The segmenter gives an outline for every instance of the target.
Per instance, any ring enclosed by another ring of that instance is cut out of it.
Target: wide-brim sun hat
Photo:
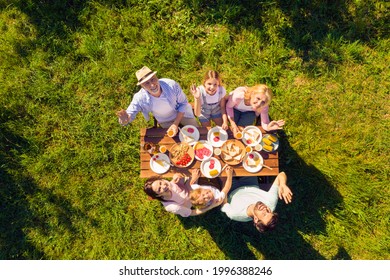
[[[139,85],[145,82],[155,75],[157,72],[158,71],[153,72],[152,70],[145,66],[144,65],[141,69],[136,72],[136,76],[138,81],[137,85]]]

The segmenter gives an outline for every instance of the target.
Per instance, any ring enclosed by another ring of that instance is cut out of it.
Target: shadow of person
[[[307,234],[320,235],[326,235],[326,226],[324,218],[325,213],[333,213],[337,208],[342,206],[342,200],[341,196],[318,169],[311,165],[306,164],[291,147],[285,134],[281,130],[278,134],[280,139],[280,170],[286,172],[288,179],[287,183],[294,193],[292,204],[286,205],[280,200],[275,211],[279,214],[279,222],[275,230],[261,234],[256,230],[251,222],[242,223],[229,220],[219,209],[214,209],[209,213],[198,217],[180,218],[185,228],[194,227],[202,227],[208,231],[217,245],[225,254],[227,259],[273,259],[304,260],[313,259],[317,260],[326,259],[310,243],[306,241],[303,235]],[[276,177],[270,177],[271,183]]]
[[[28,141],[9,130],[6,126],[6,121],[15,117],[13,113],[4,109],[0,117],[0,155],[0,195],[1,199],[0,224],[0,241],[1,245],[0,250],[0,259],[42,259],[43,252],[30,243],[24,231],[24,229],[34,221],[34,216],[30,209],[25,197],[32,193],[36,187],[32,179],[23,172],[19,171],[24,169],[20,164],[17,156],[29,147]]]
[[[338,251],[336,255],[332,257],[332,260],[351,260],[351,256],[348,253],[344,247],[340,247],[339,246]]]

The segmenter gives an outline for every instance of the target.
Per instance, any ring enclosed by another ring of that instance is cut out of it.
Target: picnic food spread
[[[159,128],[151,130],[147,137],[141,138],[141,146],[146,153],[142,154],[141,159],[141,178],[153,177],[153,173],[161,174],[170,177],[176,172],[181,172],[188,175],[193,168],[200,168],[202,175],[208,178],[213,178],[225,175],[221,174],[227,165],[233,166],[237,165],[237,170],[235,167],[235,176],[258,176],[262,174],[266,176],[272,175],[278,172],[277,151],[279,143],[279,139],[276,135],[268,133],[262,135],[261,127],[249,126],[240,131],[242,135],[241,139],[237,139],[235,134],[230,131],[223,130],[221,127],[205,128],[200,128],[189,126],[180,127],[180,133],[172,138],[167,135],[167,132]],[[189,134],[191,137],[184,137]],[[147,156],[148,153],[151,157]]]
[[[192,144],[199,139],[199,132],[197,128],[193,126],[189,125],[187,125],[180,129],[179,138],[181,142],[185,142],[191,144]]]
[[[242,160],[245,154],[245,147],[241,141],[235,140],[228,140],[222,145],[221,150],[221,156],[222,160],[230,165],[235,165],[239,164]]]
[[[183,141],[182,143],[178,143],[172,146],[170,150],[170,158],[173,164],[178,167],[185,167],[189,166],[192,162],[194,158],[194,151],[192,147]]]
[[[207,158],[211,156],[212,154],[212,150],[209,150],[211,149],[207,147],[208,145],[201,142],[199,142],[194,145],[195,155],[198,158],[196,159],[202,160]]]
[[[269,134],[265,134],[261,140],[262,147],[264,151],[268,152],[272,152],[277,150],[279,145],[279,140],[275,135]]]
[[[211,158],[202,162],[201,167],[200,169],[203,175],[208,178],[214,178],[220,174],[221,170],[221,164],[219,160],[217,158],[211,157]]]
[[[249,154],[246,160],[246,164],[250,167],[254,167],[258,166],[258,165],[260,162],[260,156],[257,154],[252,153],[250,154]]]
[[[261,155],[257,152],[254,151],[249,153],[244,157],[243,164],[244,169],[248,171],[248,172],[255,173],[261,170],[263,166],[263,159]]]
[[[260,143],[260,142],[262,138],[262,134],[259,128],[255,126],[247,126],[242,132],[242,139],[243,143],[249,146],[254,146]]]

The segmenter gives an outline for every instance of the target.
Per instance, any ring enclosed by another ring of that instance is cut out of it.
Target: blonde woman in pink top
[[[252,87],[238,87],[227,96],[224,99],[225,103],[222,107],[225,114],[227,114],[227,118],[230,122],[233,133],[236,134],[239,130],[237,124],[244,126],[253,124],[255,117],[260,116],[262,128],[266,131],[281,129],[285,123],[284,120],[270,121],[268,113],[269,107],[272,97],[272,92],[270,88],[263,84],[259,84]]]

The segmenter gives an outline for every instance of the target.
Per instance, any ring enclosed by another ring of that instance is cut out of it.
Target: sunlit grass
[[[0,182],[1,210],[0,259],[389,259],[389,155],[390,121],[389,112],[389,40],[386,36],[385,3],[381,1],[355,1],[327,6],[320,1],[313,1],[310,6],[249,1],[177,1],[76,1],[71,5],[61,1],[39,5],[34,1],[13,1],[9,6],[0,1],[0,130]],[[294,192],[294,204],[287,206],[280,204],[278,209],[281,219],[280,227],[271,234],[259,235],[252,225],[230,221],[216,209],[203,216],[183,219],[165,212],[158,201],[148,201],[142,190],[143,180],[139,178],[139,128],[150,126],[140,115],[133,124],[124,128],[117,123],[115,110],[127,107],[137,89],[134,72],[145,64],[156,70],[159,76],[177,79],[191,101],[189,87],[192,82],[200,83],[205,71],[211,69],[219,71],[228,92],[238,86],[267,83],[275,94],[269,112],[273,119],[284,118],[287,123],[281,138],[280,166],[289,176],[289,184]]]

